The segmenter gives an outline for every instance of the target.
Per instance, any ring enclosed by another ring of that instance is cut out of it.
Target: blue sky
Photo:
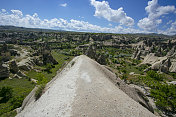
[[[0,0],[0,25],[7,25],[22,26],[32,28],[44,28],[77,31],[99,32],[112,33],[158,33],[167,34],[171,35],[176,34],[176,0],[104,0],[106,1],[98,0],[29,0]]]

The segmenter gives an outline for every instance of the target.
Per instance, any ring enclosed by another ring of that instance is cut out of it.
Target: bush
[[[132,59],[132,65],[136,65],[142,62],[140,60]]]
[[[122,78],[126,83],[127,77],[127,75],[125,73],[122,77]]]
[[[176,73],[169,73],[169,75],[171,75],[175,80],[176,78]]]
[[[71,68],[75,63],[75,62],[74,60],[71,64]]]
[[[10,102],[12,106],[12,109],[15,109],[21,106],[23,102],[24,98],[23,96],[19,96],[21,97],[18,96],[16,97],[14,97],[10,99]]]
[[[6,52],[4,53],[0,53],[2,54],[1,57],[1,61],[4,61],[5,62],[10,60],[11,59],[11,55],[10,52]]]
[[[6,102],[12,97],[13,93],[13,91],[11,87],[1,87],[0,90],[0,97],[2,97],[2,99],[0,101],[2,102]]]
[[[150,95],[150,96],[154,98],[156,106],[160,109],[166,112],[166,114],[172,112],[170,113],[175,113],[176,111],[176,85],[171,85],[173,84],[168,85],[166,82],[162,82],[160,81],[164,79],[164,77],[154,71],[149,71],[148,73],[147,71],[147,76],[141,76],[138,78],[138,82],[141,84],[142,84],[146,85],[151,88]]]
[[[140,71],[141,71],[147,68],[149,66],[145,64],[143,64],[138,67],[136,68]]]
[[[39,85],[41,84],[45,84],[49,81],[48,80],[44,75],[45,74],[39,73],[37,75],[37,80],[38,80],[37,84]]]
[[[45,87],[44,83],[43,85],[42,83],[38,88],[35,93],[35,99],[38,100],[41,96]]]
[[[123,73],[127,73],[127,72],[124,68],[122,71]]]
[[[155,89],[151,89],[151,96],[155,98],[156,104],[157,107],[165,111],[172,112],[176,112],[176,86],[174,85],[162,84],[158,84]]]
[[[3,117],[15,117],[17,113],[16,110],[15,110],[8,112],[1,115],[0,116]]]
[[[160,74],[159,74],[152,70],[151,70],[147,72],[147,76],[148,76],[154,79],[154,80],[163,81],[163,76]]]
[[[46,66],[46,67],[45,71],[49,73],[52,73],[51,70],[53,67],[52,65],[48,63]]]
[[[119,61],[118,60],[113,58],[112,61],[113,63],[118,64],[119,64]]]

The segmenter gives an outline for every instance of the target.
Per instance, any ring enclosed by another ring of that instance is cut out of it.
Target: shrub
[[[112,59],[112,62],[116,64],[119,64],[119,61],[116,59]]]
[[[1,61],[4,61],[5,62],[10,60],[11,59],[11,55],[10,52],[6,52],[4,53],[0,53],[2,54]]]
[[[1,115],[0,116],[3,117],[15,117],[17,113],[16,110],[15,110],[8,112]]]
[[[1,87],[0,90],[0,97],[2,97],[2,99],[0,101],[2,102],[6,102],[12,97],[13,91],[11,87]]]
[[[140,65],[139,67],[137,67],[139,71],[141,71],[147,68],[149,66],[145,64]]]
[[[46,67],[45,71],[49,73],[52,73],[51,70],[53,67],[52,65],[48,63],[46,66]]]
[[[151,89],[151,93],[150,91],[152,97],[154,97],[156,101],[156,106],[163,110],[171,112],[176,112],[176,86],[174,85],[162,84],[158,84],[155,89]]]
[[[71,64],[71,68],[75,63],[75,62],[74,60]]]
[[[23,96],[16,96],[18,97],[14,97],[10,99],[10,102],[12,106],[12,109],[15,109],[21,106],[23,102],[24,98]]]
[[[173,78],[176,79],[176,73],[170,73],[168,74],[172,75]]]
[[[41,84],[38,88],[35,93],[35,99],[38,100],[41,96],[45,87],[45,84]]]
[[[159,74],[152,70],[151,70],[147,72],[147,76],[148,76],[154,79],[154,80],[163,81],[163,76]]]
[[[45,84],[49,81],[48,80],[44,75],[45,74],[39,73],[37,75],[37,80],[39,81],[36,83],[40,85],[41,84]]]
[[[127,73],[127,72],[124,68],[122,71],[123,73]]]
[[[175,113],[176,111],[176,85],[169,85],[165,82],[161,82],[160,80],[164,79],[164,76],[161,76],[161,74],[159,74],[154,71],[149,71],[148,73],[147,71],[147,76],[140,76],[138,79],[138,81],[140,84],[143,83],[149,87],[151,88],[150,95],[150,96],[154,98],[156,106],[160,109],[166,112],[168,112]]]
[[[122,78],[126,83],[127,77],[127,75],[125,73],[122,77]]]

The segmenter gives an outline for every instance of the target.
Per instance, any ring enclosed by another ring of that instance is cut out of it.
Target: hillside
[[[83,70],[91,70],[91,74],[97,76],[98,73],[107,80],[102,88],[106,88],[113,84],[117,90],[119,89],[125,93],[132,99],[156,115],[174,117],[176,113],[176,72],[176,50],[175,52],[176,39],[170,36],[139,34],[122,34],[75,32],[45,32],[40,30],[36,31],[22,31],[20,27],[11,27],[9,26],[0,31],[0,99],[0,116],[5,117],[13,117],[20,111],[19,106],[22,109],[32,101],[36,100],[40,97],[44,90],[45,86],[48,82],[52,83],[57,78],[56,74],[62,70],[72,58],[82,55],[85,55],[96,61],[97,63],[92,65],[92,62],[88,62],[84,61],[84,64],[91,63],[92,67],[80,67],[86,65],[81,64],[78,71],[79,72],[78,77]],[[98,88],[95,93],[101,97],[107,94],[106,92],[97,90],[101,89],[97,87]],[[81,83],[84,85],[77,87],[82,89],[87,84]],[[85,104],[81,102],[74,103],[79,106],[80,105]],[[92,83],[91,87],[96,87],[97,79],[94,86]],[[83,76],[87,77],[87,71]],[[61,93],[56,97],[62,97]],[[14,29],[19,28],[19,32]],[[60,88],[64,84],[59,84]],[[86,96],[90,92],[85,92]],[[118,109],[115,105],[113,109]],[[109,93],[106,95],[115,95]],[[100,94],[99,92],[105,93],[106,94]],[[84,59],[89,60],[85,56]],[[102,66],[97,65],[98,62]],[[69,71],[75,67],[71,67]],[[112,83],[108,83],[110,79]],[[75,93],[79,90],[75,89]],[[110,111],[113,108],[109,107]],[[92,76],[89,73],[88,76]]]
[[[8,26],[6,26],[0,25],[0,31],[26,31],[30,32],[28,31],[41,32],[60,32],[64,30],[57,30],[49,29],[35,28],[27,28],[23,27],[11,26],[6,25]]]

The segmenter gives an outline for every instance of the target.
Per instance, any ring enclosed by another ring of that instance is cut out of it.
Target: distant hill
[[[148,37],[146,36],[155,37],[159,37],[163,38],[163,37],[167,38],[168,37],[169,38],[174,36],[164,35],[164,34],[150,33],[137,33],[133,35]]]
[[[0,31],[28,31],[41,32],[63,32],[63,30],[58,30],[48,29],[34,28],[27,28],[23,27],[9,26],[4,26],[0,25]]]
[[[30,28],[20,27],[14,26],[4,25],[0,25],[0,31],[22,31],[37,32],[67,32],[74,33],[78,31],[71,31],[59,30],[49,29],[35,28]],[[168,38],[172,37],[175,38],[176,36],[176,35],[172,35],[172,36],[162,34],[152,33],[128,33],[124,35],[132,35],[141,36],[148,37],[148,36],[152,37],[150,36],[154,37],[158,37],[165,38],[163,37]],[[113,33],[94,33],[97,34],[115,34]],[[91,32],[78,32],[81,33],[93,33]],[[116,32],[115,36],[117,34]]]

